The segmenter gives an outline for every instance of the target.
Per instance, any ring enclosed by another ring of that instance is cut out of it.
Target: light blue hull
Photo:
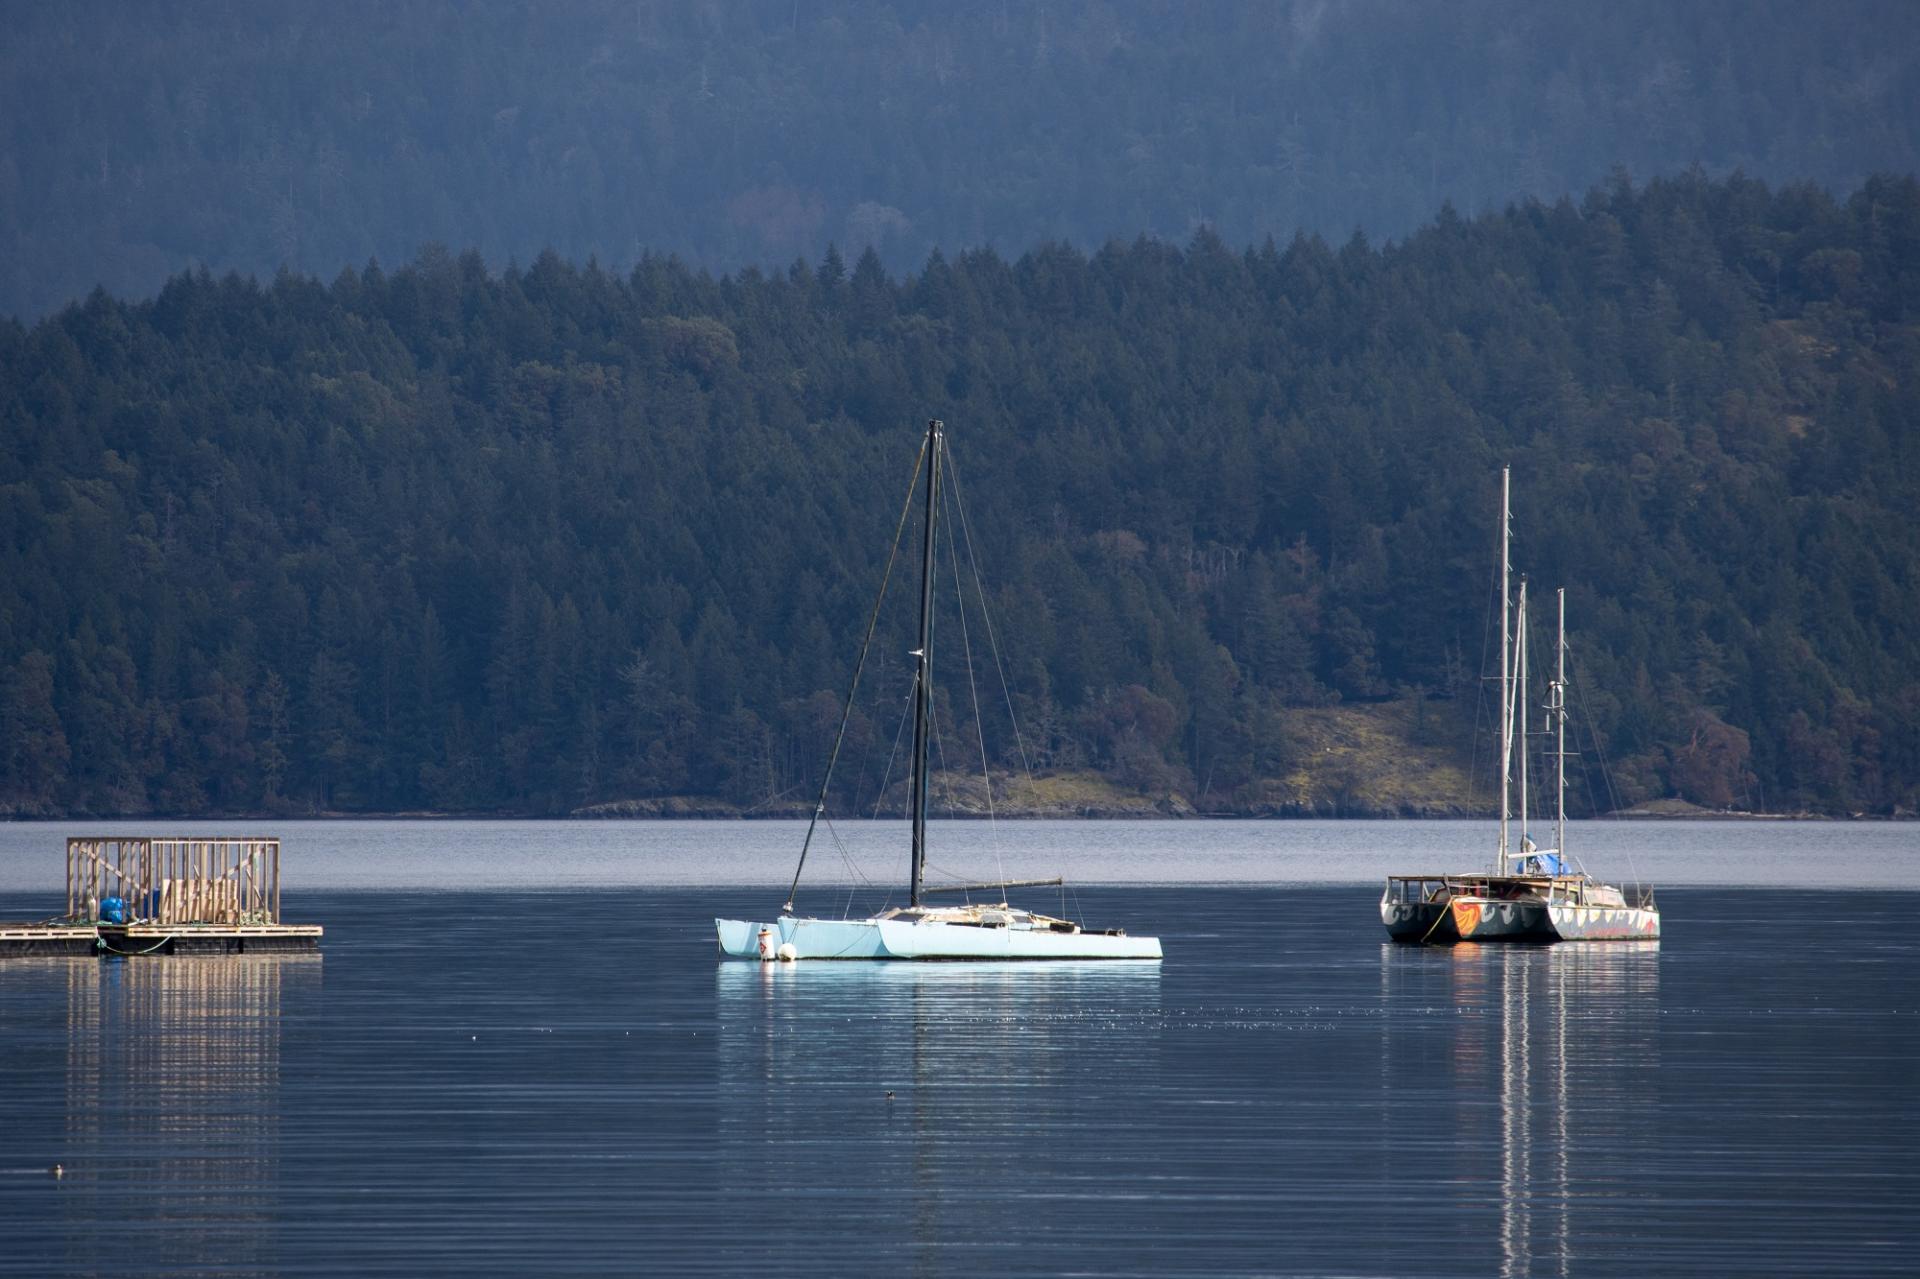
[[[1158,938],[1095,933],[1063,933],[1037,929],[997,928],[888,920],[835,921],[784,917],[772,923],[715,919],[720,950],[729,957],[758,959],[777,957],[781,947],[792,945],[794,959],[1005,960],[1158,960],[1163,956]],[[763,929],[771,931],[772,956],[762,956],[758,937]]]
[[[720,951],[729,957],[761,959],[758,936],[762,930],[771,930],[774,935],[770,940],[776,952],[781,946],[792,945],[796,959],[879,959],[888,957],[875,921],[834,921],[784,916],[770,923],[716,919]]]

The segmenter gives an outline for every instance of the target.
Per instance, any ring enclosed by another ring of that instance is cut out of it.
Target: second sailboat
[[[914,725],[910,791],[910,868],[907,903],[864,918],[826,919],[796,915],[793,900],[817,824],[825,809],[833,764],[831,757],[787,899],[776,917],[767,921],[715,919],[719,948],[724,956],[766,960],[829,959],[1014,960],[1159,959],[1162,953],[1158,938],[1128,936],[1123,930],[1090,930],[1077,922],[1010,906],[1004,892],[1023,881],[932,887],[926,885],[929,742],[932,728],[933,598],[937,518],[941,506],[942,458],[946,448],[942,422],[930,420],[907,506],[922,482],[925,493],[918,642],[913,693]],[[843,715],[842,737],[879,615],[880,603],[876,601]],[[997,893],[998,900],[939,907],[924,902],[926,896],[945,893]],[[902,510],[901,533],[906,526],[907,510]]]

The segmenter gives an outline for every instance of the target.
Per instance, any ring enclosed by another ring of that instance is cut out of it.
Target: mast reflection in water
[[[1091,961],[1046,963],[719,964],[714,975],[719,1023],[720,1171],[745,1235],[786,1240],[815,1232],[824,1201],[852,1182],[862,1187],[863,1218],[842,1233],[849,1274],[906,1256],[917,1272],[944,1270],[939,1254],[965,1240],[965,1271],[1016,1269],[1035,1239],[1008,1236],[1008,1220],[1033,1220],[1036,1200],[1091,1203],[1114,1195],[1114,1138],[1160,1086],[1160,967]],[[1060,1214],[1058,1246],[1085,1214]],[[1008,1174],[1021,1165],[1041,1177]]]
[[[1459,945],[1444,951],[1413,952],[1390,944],[1381,946],[1382,996],[1390,1020],[1381,1047],[1382,1106],[1390,1146],[1407,1161],[1428,1165],[1435,1188],[1493,1187],[1497,1202],[1489,1206],[1470,1194],[1461,1204],[1483,1222],[1490,1206],[1498,1217],[1497,1249],[1477,1240],[1470,1253],[1497,1256],[1501,1275],[1567,1275],[1606,1250],[1604,1237],[1625,1201],[1653,1198],[1642,1186],[1643,1169],[1627,1152],[1657,1147],[1660,1075],[1659,941],[1580,946],[1532,947]],[[1450,1017],[1446,1061],[1434,1062],[1430,1022],[1437,1016]],[[1582,1205],[1606,1202],[1609,1224],[1582,1221]],[[1446,1097],[1445,1113],[1420,1113],[1421,1101]],[[1414,1022],[1430,1024],[1414,1043]]]

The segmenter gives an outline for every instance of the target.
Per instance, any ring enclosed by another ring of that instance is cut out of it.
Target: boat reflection
[[[1402,1016],[1419,1005],[1450,1014],[1421,1030],[1449,1035],[1443,1064],[1410,1047],[1408,1034],[1384,1035],[1383,1087],[1420,1093],[1427,1086],[1407,1072],[1443,1068],[1453,1076],[1448,1095],[1457,1099],[1447,1132],[1414,1145],[1424,1157],[1445,1165],[1454,1185],[1488,1189],[1497,1211],[1497,1267],[1501,1276],[1564,1275],[1595,1260],[1607,1243],[1598,1229],[1582,1229],[1581,1207],[1589,1197],[1631,1198],[1636,1171],[1625,1151],[1643,1147],[1657,1120],[1659,941],[1526,947],[1468,944],[1416,954],[1390,944],[1382,949],[1383,989]]]
[[[309,953],[63,961],[67,999],[65,1189],[62,1198],[76,1225],[67,1236],[75,1248],[100,1246],[88,1223],[116,1220],[116,1247],[138,1246],[142,1269],[218,1264],[224,1273],[269,1273],[277,1268],[282,1001],[295,988],[318,988],[322,957]]]
[[[1044,1160],[1070,1182],[1076,1157],[1110,1138],[1129,1112],[1122,1102],[1158,1085],[1161,1047],[1160,963],[724,963],[716,966],[721,1174],[725,1186],[750,1186],[731,1207],[743,1223],[742,1238],[808,1237],[820,1211],[857,1213],[874,1252],[842,1254],[834,1265],[848,1274],[903,1261],[916,1273],[953,1270],[952,1246],[970,1239],[990,1253],[1007,1242],[1005,1210],[981,1188],[1003,1184],[1008,1160]],[[1043,1148],[1026,1139],[1037,1132],[1053,1135]],[[979,1254],[979,1266],[1014,1260]]]

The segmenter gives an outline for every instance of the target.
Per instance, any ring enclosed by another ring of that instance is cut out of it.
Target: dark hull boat
[[[1414,944],[1443,944],[1455,942],[1542,942],[1568,940],[1657,940],[1660,936],[1660,913],[1650,890],[1637,893],[1631,901],[1620,889],[1577,873],[1551,876],[1390,876],[1380,904],[1382,921],[1393,941]]]
[[[1392,876],[1381,903],[1382,920],[1392,940],[1413,943],[1443,943],[1459,941],[1549,941],[1558,939],[1550,915],[1545,879],[1533,876]]]
[[[1560,590],[1555,674],[1548,685],[1547,728],[1540,736],[1556,736],[1555,848],[1541,851],[1528,836],[1527,727],[1527,586],[1523,577],[1513,609],[1509,611],[1509,475],[1503,470],[1501,520],[1501,805],[1498,846],[1493,873],[1389,876],[1380,903],[1381,919],[1392,940],[1409,943],[1496,942],[1542,942],[1562,940],[1652,940],[1660,937],[1660,916],[1650,890],[1637,891],[1632,902],[1618,886],[1605,884],[1572,867],[1565,861],[1565,758],[1566,691],[1565,592]],[[1512,797],[1518,792],[1518,851],[1511,840]]]

